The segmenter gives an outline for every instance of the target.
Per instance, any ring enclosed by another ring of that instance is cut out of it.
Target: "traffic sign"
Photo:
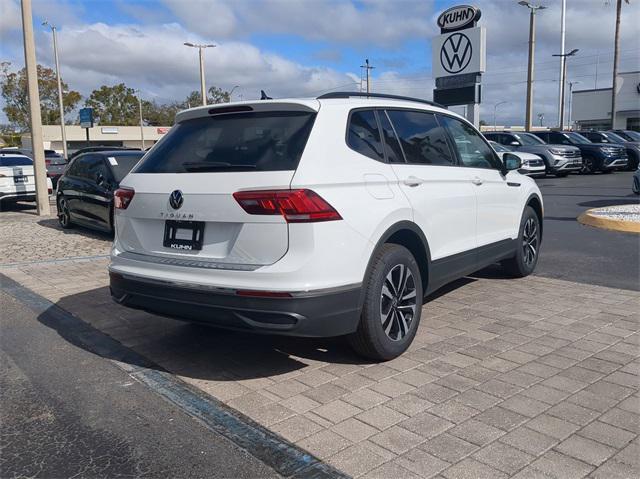
[[[80,125],[83,128],[93,128],[93,109],[88,107],[86,108],[79,109]]]

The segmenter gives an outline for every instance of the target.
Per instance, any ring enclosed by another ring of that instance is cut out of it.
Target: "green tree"
[[[10,123],[21,130],[29,129],[29,109],[27,87],[26,68],[21,69],[17,72],[10,72],[10,62],[2,62],[0,66],[0,91],[5,103],[3,109]],[[37,65],[39,91],[41,107],[42,124],[59,124],[60,120],[58,101],[57,78],[54,71],[41,65]],[[62,81],[64,109],[65,116],[75,109],[81,99],[81,95],[77,91],[69,90],[68,84]],[[65,123],[69,122],[65,118]]]
[[[173,125],[175,118],[177,112],[184,108],[179,103],[175,102],[163,104],[159,104],[155,101],[142,100],[143,119],[148,125],[157,126],[169,126]]]
[[[104,125],[117,125],[130,126],[139,124],[138,102],[134,89],[128,87],[123,83],[112,86],[102,85],[99,89],[93,90],[86,102],[86,106],[93,108],[94,121]]]
[[[208,103],[213,104],[226,103],[230,102],[230,92],[214,86],[211,86],[208,91]]]

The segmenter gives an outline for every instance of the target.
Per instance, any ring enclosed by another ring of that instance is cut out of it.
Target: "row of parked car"
[[[531,157],[522,157],[524,173],[531,175],[551,174],[560,177],[567,176],[570,172],[593,173],[598,172],[609,173],[615,170],[637,170],[640,157],[640,133],[628,130],[600,131],[557,131],[553,130],[528,132],[508,131],[485,132],[484,135],[499,153],[509,151],[519,155],[526,153],[536,157],[537,161]],[[542,159],[543,165],[539,164]]]

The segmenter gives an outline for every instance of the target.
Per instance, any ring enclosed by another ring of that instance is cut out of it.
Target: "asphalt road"
[[[0,477],[188,477],[235,478],[278,477],[274,471],[233,443],[212,431],[134,379],[108,360],[76,347],[38,320],[37,314],[9,295],[0,290],[0,303],[3,309],[0,320]]]
[[[632,172],[615,172],[610,174],[580,175],[571,175],[565,178],[550,177],[536,180],[543,194],[545,213],[544,234],[540,259],[535,274],[547,277],[564,279],[572,281],[640,291],[640,236],[636,234],[609,231],[583,225],[577,222],[576,218],[587,209],[613,205],[637,203],[640,198],[631,192]]]

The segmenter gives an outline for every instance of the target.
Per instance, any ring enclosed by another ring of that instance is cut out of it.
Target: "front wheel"
[[[370,359],[386,361],[397,357],[407,350],[414,338],[421,318],[422,296],[422,285],[420,269],[413,255],[405,247],[394,244],[385,244],[375,253],[370,269],[364,283],[365,295],[360,321],[357,331],[349,336],[349,342],[356,352]]]
[[[583,174],[593,174],[595,171],[595,164],[593,159],[591,158],[585,157],[584,159],[583,157],[582,167],[580,171]]]
[[[64,229],[68,229],[73,226],[71,221],[68,203],[67,199],[61,194],[58,198],[57,202],[58,218],[60,226]]]
[[[538,259],[541,240],[540,227],[540,221],[533,208],[527,206],[522,216],[516,250],[514,257],[503,261],[502,265],[506,272],[512,276],[517,277],[523,277],[527,276],[533,272],[536,266]]]

